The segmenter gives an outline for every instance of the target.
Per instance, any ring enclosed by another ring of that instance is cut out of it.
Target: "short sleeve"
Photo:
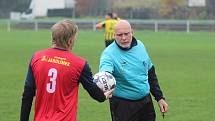
[[[146,55],[146,59],[147,67],[148,71],[152,68],[153,64],[149,55],[146,48],[145,47],[143,43],[142,43],[144,50],[144,51]]]
[[[99,69],[100,73],[101,71],[105,71],[108,72],[113,73],[114,69],[113,63],[113,59],[112,61],[110,54],[109,56],[108,53],[103,52],[102,56],[101,54]]]
[[[148,57],[147,62],[148,68],[147,66],[148,70],[148,71],[152,68],[153,64],[149,56]]]

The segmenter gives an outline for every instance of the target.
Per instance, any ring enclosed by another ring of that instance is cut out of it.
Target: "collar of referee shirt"
[[[124,48],[119,45],[115,40],[115,42],[119,48],[125,51],[127,51],[131,49],[133,47],[137,45],[137,41],[135,37],[132,37],[132,39],[131,46],[128,48]]]

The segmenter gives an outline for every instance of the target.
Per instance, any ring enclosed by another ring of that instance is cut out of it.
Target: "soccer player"
[[[93,83],[93,79],[91,70],[86,60],[77,56],[70,51],[72,48],[76,39],[76,34],[78,30],[77,26],[72,21],[68,20],[64,20],[59,22],[52,26],[52,47],[47,49],[36,52],[33,56],[29,65],[27,76],[25,81],[24,90],[22,97],[21,112],[20,117],[20,121],[28,121],[34,95],[36,97],[35,104],[34,117],[34,121],[76,121],[78,95],[79,84],[80,82],[87,91],[91,97],[100,102],[104,101],[110,96],[112,91],[109,91],[105,93]]]
[[[103,51],[100,61],[100,71],[105,71],[111,73],[115,77],[116,81],[116,86],[111,99],[110,97],[110,106],[112,121],[155,121],[156,116],[153,104],[150,93],[154,96],[159,105],[160,110],[164,115],[168,110],[168,106],[159,85],[157,77],[155,72],[155,68],[151,61],[151,60],[146,50],[144,45],[141,41],[136,39],[133,35],[133,31],[129,22],[125,20],[119,20],[115,26],[115,41]]]
[[[100,29],[104,28],[105,30],[105,45],[106,47],[110,45],[114,40],[114,26],[116,23],[118,21],[113,18],[113,14],[112,13],[108,13],[105,17],[106,20],[101,22],[97,24],[96,23],[96,28],[99,29]]]

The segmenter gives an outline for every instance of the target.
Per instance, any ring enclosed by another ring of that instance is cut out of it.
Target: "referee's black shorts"
[[[111,113],[112,121],[155,121],[156,117],[156,116],[152,100],[150,94],[149,95],[143,98],[144,99],[136,100],[129,100],[113,96],[109,101],[110,103],[110,109]]]

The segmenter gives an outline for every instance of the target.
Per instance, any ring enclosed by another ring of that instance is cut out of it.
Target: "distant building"
[[[22,18],[34,18],[39,17],[56,16],[72,16],[75,4],[75,0],[32,0],[30,4],[30,6],[28,10],[22,14]]]

